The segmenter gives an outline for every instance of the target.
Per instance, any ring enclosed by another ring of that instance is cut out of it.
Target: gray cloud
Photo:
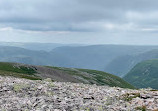
[[[138,26],[138,27],[142,27],[144,26],[150,29],[151,25],[151,24],[158,25],[157,19],[158,17],[158,1],[156,0],[98,0],[44,0],[1,0],[0,3],[0,22],[3,26],[26,30],[53,31],[102,31],[104,27],[104,23],[106,26],[106,24],[121,25],[132,23]]]
[[[68,43],[72,43],[105,44],[103,43],[112,44],[158,44],[158,8],[158,0],[0,0],[0,41],[36,42],[47,42]]]

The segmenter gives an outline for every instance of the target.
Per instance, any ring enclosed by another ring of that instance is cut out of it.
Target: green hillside
[[[0,75],[3,76],[12,76],[20,78],[24,78],[34,80],[49,78],[50,78],[54,81],[67,82],[71,82],[80,83],[91,84],[104,85],[115,86],[125,88],[134,88],[133,86],[126,82],[122,79],[118,77],[111,74],[109,74],[105,72],[93,70],[83,69],[67,68],[59,67],[41,66],[36,66],[23,64],[13,63],[7,63],[1,62],[0,65]]]
[[[93,70],[85,69],[79,69],[71,68],[55,67],[50,67],[54,69],[60,70],[69,74],[73,76],[74,76],[80,80],[84,83],[88,82],[88,83],[92,84],[103,85],[108,85],[114,87],[112,86],[116,86],[124,88],[134,88],[134,87],[119,77],[116,76],[102,71]]]
[[[156,49],[152,50],[151,50],[143,53],[130,55],[126,55],[118,57],[114,59],[106,66],[105,71],[109,72],[110,73],[114,74],[120,77],[122,77],[126,75],[134,66],[140,62],[147,60],[156,59],[158,59],[158,50]]]
[[[41,78],[35,75],[36,71],[34,69],[22,66],[16,66],[16,63],[12,63],[0,62],[0,75],[3,76],[11,76],[16,77],[29,79],[33,80],[37,80],[41,79]]]
[[[133,85],[138,88],[145,88],[150,87],[156,89],[158,89],[158,59],[152,59],[154,60],[149,60],[141,62],[134,66],[134,68],[123,78],[127,81]]]

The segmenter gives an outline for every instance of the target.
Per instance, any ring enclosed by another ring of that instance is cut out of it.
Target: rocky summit
[[[34,81],[32,80],[23,79],[11,77],[4,77],[0,76],[0,107],[1,111],[138,111],[136,110],[145,111],[158,111],[158,92],[157,90],[149,89],[141,89],[137,90],[129,89],[125,89],[117,87],[101,86],[84,84],[80,83],[60,82],[52,82],[51,79],[39,80]]]

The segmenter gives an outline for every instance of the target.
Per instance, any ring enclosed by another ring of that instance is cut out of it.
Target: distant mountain
[[[134,68],[132,68],[130,72],[124,77],[124,79],[133,85],[138,88],[145,88],[150,87],[156,89],[158,89],[158,59],[152,59],[154,60],[149,60],[141,62],[134,66]]]
[[[40,65],[50,65],[51,61],[49,60],[51,60],[51,56],[48,52],[44,51],[34,51],[21,48],[16,47],[0,46],[0,61],[5,62],[16,62],[29,64]]]
[[[83,44],[67,44],[53,43],[31,43],[17,42],[0,42],[0,46],[8,46],[15,47],[24,48],[29,50],[42,51],[40,50],[46,51],[50,51],[54,49],[55,48],[63,46],[83,46]]]
[[[67,82],[83,83],[88,84],[106,85],[111,86],[116,86],[124,88],[134,88],[133,86],[126,82],[122,79],[118,77],[108,73],[95,70],[83,69],[67,68],[59,67],[41,66],[29,65],[16,63],[12,63],[0,62],[0,75],[3,76],[11,76],[21,78],[25,78],[35,80],[41,79],[50,78],[54,81]]]
[[[60,47],[56,48],[53,50],[51,52],[54,59],[53,58],[54,64],[55,66],[70,67],[83,68],[99,70],[104,71],[111,71],[109,67],[107,67],[112,61],[119,57],[124,56],[131,55],[135,55],[149,51],[153,49],[158,49],[158,46],[134,46],[116,45],[91,45],[93,46],[89,46],[71,47]],[[119,66],[123,65],[122,63],[121,65],[117,65]],[[113,70],[115,70],[114,67]],[[114,74],[116,74],[115,72]]]
[[[158,57],[158,50],[156,49],[154,50],[153,50],[142,53],[134,55],[126,55],[118,57],[113,60],[106,66],[105,70],[110,73],[112,73],[118,76],[122,77],[126,74],[138,63],[145,60],[153,59],[157,59]]]
[[[103,71],[121,75],[120,74],[121,71],[125,69],[124,73],[129,70],[128,66],[130,63],[130,67],[132,67],[135,62],[134,63],[132,58],[132,63],[130,60],[128,56],[135,55],[138,55],[150,50],[154,49],[158,49],[158,46],[134,46],[114,45],[94,45],[90,46],[68,46],[58,47],[54,49],[51,51],[45,51],[31,50],[17,47],[5,46],[0,46],[0,61],[5,62],[15,62],[28,64],[37,65],[45,65],[63,67],[78,68],[91,69]],[[117,66],[112,65],[108,67],[112,62],[113,60],[116,65]],[[119,61],[115,61],[118,57],[123,57],[122,59],[119,58]],[[119,71],[116,70],[120,69],[120,73]],[[118,66],[121,68],[117,68]],[[121,66],[125,66],[125,68],[123,67]],[[127,56],[128,57],[125,57],[123,56]],[[126,59],[126,60],[123,59],[127,58]]]

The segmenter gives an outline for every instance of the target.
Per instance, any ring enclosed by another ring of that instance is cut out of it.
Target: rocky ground
[[[42,81],[34,81],[9,77],[0,77],[0,111],[132,111],[139,110],[146,111],[144,110],[158,111],[158,91],[149,89],[136,90],[124,89],[116,87],[101,86],[82,84],[71,83],[57,82],[51,82],[50,78]]]

